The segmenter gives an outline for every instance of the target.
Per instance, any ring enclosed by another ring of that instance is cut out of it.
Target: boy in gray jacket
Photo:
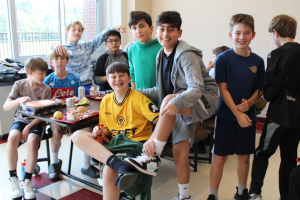
[[[202,60],[202,51],[187,44],[186,42],[177,40],[181,37],[182,32],[181,28],[181,18],[179,13],[175,11],[167,11],[160,14],[156,20],[157,29],[155,31],[159,42],[163,47],[158,53],[156,60],[156,76],[157,82],[156,87],[148,89],[138,89],[151,99],[158,100],[161,112],[159,120],[151,137],[144,145],[142,156],[135,158],[125,159],[141,172],[155,176],[158,168],[161,161],[160,156],[169,136],[172,131],[173,153],[176,166],[179,191],[179,196],[174,199],[191,199],[189,191],[189,162],[188,157],[190,148],[193,143],[193,137],[197,121],[202,121],[210,117],[216,111],[218,102],[218,87],[215,81],[208,74]]]

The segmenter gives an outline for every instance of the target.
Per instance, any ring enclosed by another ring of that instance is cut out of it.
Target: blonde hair
[[[59,56],[62,56],[58,54],[57,54],[55,50],[56,49],[53,49],[49,51],[47,55],[47,56],[49,59],[50,60],[51,60]],[[68,60],[69,60],[69,58],[70,54],[67,52],[65,52],[63,56]]]
[[[43,72],[48,70],[48,65],[45,60],[39,57],[35,57],[28,59],[25,63],[25,67],[24,67],[27,74],[28,74],[29,70],[33,72],[37,70],[41,71]]]
[[[270,23],[268,29],[269,32],[272,33],[274,28],[278,33],[279,33],[280,37],[288,37],[294,39],[295,39],[297,27],[297,23],[296,19],[290,16],[286,15],[278,15],[273,18]]]
[[[69,31],[70,27],[75,25],[78,24],[82,30],[82,32],[83,32],[85,28],[84,27],[80,21],[76,21],[72,22],[66,26],[66,30]]]
[[[235,14],[237,15],[233,15],[231,19],[229,24],[230,26],[230,32],[232,32],[233,28],[236,24],[241,24],[250,26],[252,30],[253,33],[254,31],[254,20],[252,16],[247,14]]]

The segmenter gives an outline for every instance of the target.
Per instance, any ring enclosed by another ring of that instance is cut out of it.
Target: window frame
[[[17,32],[17,28],[16,9],[15,0],[6,0],[7,4],[8,16],[8,31],[10,47],[12,58],[23,63],[28,59],[33,56],[38,56],[46,60],[47,60],[47,55],[44,54],[40,55],[27,55],[25,56],[19,55],[18,37]],[[110,11],[109,0],[96,0],[96,35],[100,34],[100,30],[102,30],[109,26],[110,18]],[[58,0],[59,27],[60,39],[60,44],[65,43],[61,41],[66,41],[65,26],[66,28],[65,19],[65,0]],[[105,46],[104,48],[102,44],[100,48],[100,53],[103,53],[105,50]]]

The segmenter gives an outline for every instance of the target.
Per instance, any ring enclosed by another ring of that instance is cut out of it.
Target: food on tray
[[[78,114],[76,110],[72,109],[70,109],[67,113],[67,120],[70,121],[78,121]]]
[[[59,120],[63,119],[63,113],[59,111],[56,111],[53,115],[54,120],[55,119],[59,119]]]
[[[57,99],[55,100],[62,103],[62,104],[67,103],[62,99]]]
[[[77,108],[77,112],[86,112],[87,110],[84,106],[80,106]]]
[[[35,101],[24,104],[27,106],[32,107],[38,108],[36,107],[42,107],[52,105],[56,103],[56,101],[52,100],[39,100],[41,101]]]
[[[75,103],[76,106],[89,104],[90,101],[85,97],[83,97],[76,105]]]
[[[90,95],[93,96],[98,96],[98,92],[96,88],[92,86],[90,89]]]

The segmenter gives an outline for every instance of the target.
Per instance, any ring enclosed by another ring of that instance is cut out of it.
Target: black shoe
[[[236,187],[237,191],[234,197],[235,200],[247,200],[251,199],[251,197],[248,192],[248,190],[246,187],[243,191],[243,194],[241,195],[238,194],[238,187]]]
[[[156,176],[157,172],[158,169],[161,162],[161,159],[159,155],[157,154],[154,155],[154,157],[151,157],[144,153],[142,153],[142,155],[135,158],[125,158],[126,163],[127,162],[143,173],[154,176]]]
[[[215,196],[211,194],[210,194],[207,200],[216,200]]]

